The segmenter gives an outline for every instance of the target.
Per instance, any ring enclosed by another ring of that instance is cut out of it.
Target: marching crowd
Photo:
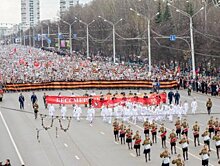
[[[152,72],[149,74],[147,65],[118,63],[115,64],[111,62],[110,57],[103,57],[99,55],[93,56],[88,58],[79,53],[75,53],[71,56],[67,55],[62,56],[56,53],[26,46],[11,45],[7,46],[2,46],[0,52],[1,61],[0,64],[0,80],[2,84],[11,83],[32,83],[41,82],[64,81],[77,81],[100,80],[152,80],[156,81],[165,80],[178,80],[178,87],[189,88],[194,91],[205,93],[211,93],[211,95],[218,95],[220,82],[219,79],[219,75],[216,77],[198,74],[196,79],[192,79],[192,73],[180,70],[180,68],[171,68],[165,64],[152,66]]]
[[[151,149],[158,141],[158,137],[160,137],[162,147],[165,150],[159,155],[162,159],[162,166],[168,166],[172,163],[178,166],[184,166],[184,161],[189,159],[188,153],[189,145],[189,141],[188,136],[190,131],[193,131],[194,141],[194,147],[200,146],[200,137],[202,137],[204,144],[200,152],[198,152],[202,159],[202,166],[209,166],[210,151],[211,151],[210,145],[214,143],[216,147],[217,158],[219,159],[220,147],[220,122],[218,118],[211,117],[207,123],[207,128],[201,132],[201,130],[198,122],[196,120],[194,125],[190,127],[185,117],[189,111],[195,114],[198,106],[196,99],[193,100],[190,104],[186,101],[181,104],[180,95],[177,90],[174,94],[171,90],[168,94],[168,104],[164,103],[158,105],[145,105],[138,103],[127,102],[111,106],[102,106],[100,113],[104,123],[108,123],[113,125],[113,130],[115,141],[119,141],[123,144],[127,143],[129,149],[135,149],[137,156],[140,156],[140,150],[142,145],[146,162],[151,161]],[[96,112],[95,108],[92,107],[91,102],[86,106],[87,113],[86,118],[91,126],[94,120]],[[81,121],[83,114],[82,107],[79,105],[73,105],[72,109],[72,117],[79,121]],[[55,108],[52,104],[47,105],[45,98],[46,94],[44,93],[43,99],[45,108],[48,108],[50,118],[58,115]],[[142,141],[141,132],[132,130],[131,124],[143,123],[143,133],[145,136]],[[174,122],[173,118],[177,119],[174,123],[173,129],[169,134],[163,122],[169,121],[170,122]],[[66,105],[60,105],[61,118],[66,119],[67,108]],[[183,159],[179,153],[174,160],[172,155],[177,154],[176,147],[178,143],[181,146]],[[34,112],[37,101],[37,96],[33,93],[31,97],[31,103],[32,101]],[[206,104],[207,109],[211,109],[209,103],[209,99]],[[167,142],[170,142],[170,151],[167,147]],[[21,103],[21,110],[23,105]],[[93,95],[94,92],[90,94]],[[22,93],[19,98],[22,96]]]

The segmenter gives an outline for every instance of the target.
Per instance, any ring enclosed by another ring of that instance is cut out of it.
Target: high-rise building
[[[38,23],[40,19],[40,5],[39,0],[21,0],[21,18],[22,26],[24,30],[30,27],[32,27]]]
[[[60,15],[62,16],[65,12],[66,11],[72,6],[77,5],[75,4],[79,3],[79,0],[60,0]]]

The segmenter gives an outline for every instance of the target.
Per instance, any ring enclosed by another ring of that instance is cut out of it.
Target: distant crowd
[[[72,55],[60,55],[56,52],[26,46],[12,45],[0,46],[0,55],[1,59],[0,64],[0,81],[2,84],[11,83],[34,83],[41,82],[64,81],[77,81],[100,80],[151,80],[158,82],[161,80],[177,80],[179,83],[179,87],[187,88],[190,87],[195,91],[200,91],[203,93],[213,92],[212,95],[218,95],[220,82],[219,79],[219,71],[217,71],[217,77],[206,76],[198,74],[197,79],[192,79],[192,74],[189,72],[183,71],[178,67],[171,68],[164,64],[152,66],[152,72],[149,73],[147,64],[128,64],[123,62],[121,63],[113,63],[110,57],[105,57],[98,55],[87,57],[79,53],[75,53]]]

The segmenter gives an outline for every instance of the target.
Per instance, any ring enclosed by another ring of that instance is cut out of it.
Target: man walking
[[[32,106],[34,106],[35,102],[36,104],[37,98],[37,97],[33,91],[33,93],[31,97]]]
[[[33,105],[34,112],[35,118],[36,119],[37,119],[38,109],[39,107],[36,101]]]
[[[177,90],[174,96],[175,100],[175,104],[178,105],[179,105],[180,95],[178,91]]]
[[[169,104],[172,104],[173,96],[174,98],[174,94],[171,90],[168,94]]]
[[[23,95],[22,94],[21,92],[19,98],[20,107],[21,111],[23,109],[24,111],[24,103],[25,99]]]
[[[212,106],[212,102],[210,98],[209,98],[206,104],[207,109],[208,113],[208,115],[210,115]]]

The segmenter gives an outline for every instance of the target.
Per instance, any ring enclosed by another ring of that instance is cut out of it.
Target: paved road
[[[25,111],[12,110],[19,108],[18,97],[19,93],[13,93],[5,94],[0,110],[0,129],[1,133],[0,150],[0,160],[11,159],[13,165],[17,166],[22,165],[23,161],[25,166],[88,166],[136,165],[139,166],[147,164],[144,161],[144,156],[136,157],[134,150],[128,150],[126,145],[121,145],[115,142],[114,141],[111,125],[103,123],[101,118],[96,118],[92,127],[85,119],[79,122],[72,120],[70,128],[67,132],[61,131],[59,125],[58,120],[55,120],[52,128],[48,130],[42,130],[41,119],[34,120],[30,103],[31,92],[25,92],[24,95],[26,100],[25,107]],[[182,101],[186,100],[190,102],[192,101],[194,96],[198,102],[198,114],[194,115],[186,115],[191,128],[195,121],[198,120],[201,126],[201,131],[205,130],[209,116],[205,114],[206,110],[205,104],[208,96],[197,94],[193,94],[193,97],[188,97],[186,91],[180,91]],[[191,139],[189,149],[190,154],[189,159],[186,163],[187,166],[196,165],[201,165],[201,160],[198,154],[202,147],[203,146],[194,148],[192,140],[192,131],[188,137]],[[159,139],[158,143],[153,145],[152,150],[152,156],[151,161],[146,165],[153,166],[161,165],[161,160],[158,153],[162,152],[161,144]],[[213,141],[211,145],[212,149],[210,163],[211,166],[217,166],[217,161],[214,143]],[[46,114],[49,112],[44,109],[42,97],[43,95],[43,90],[35,93],[39,99],[40,109],[42,113]],[[220,98],[212,98],[213,102],[213,113],[217,113],[220,109]],[[69,95],[73,92],[80,95],[84,94],[85,90],[62,91],[62,95]],[[140,123],[135,125],[131,123],[132,129],[142,131],[142,124]],[[174,123],[165,122],[168,131],[174,128]],[[45,93],[52,95],[57,95],[59,91],[48,91]],[[48,118],[44,121],[46,125],[50,125],[52,119]],[[37,133],[36,129],[40,129],[40,137],[39,138],[40,142],[37,141]],[[68,107],[68,115],[72,114],[71,107]],[[58,106],[56,107],[58,116],[60,113]],[[64,128],[68,123],[63,121]],[[182,154],[180,147],[177,152]],[[97,89],[96,94],[101,93]],[[99,109],[95,115],[99,115]],[[108,91],[102,90],[103,94]],[[220,116],[216,114],[215,117]],[[172,158],[176,156],[173,154]]]

